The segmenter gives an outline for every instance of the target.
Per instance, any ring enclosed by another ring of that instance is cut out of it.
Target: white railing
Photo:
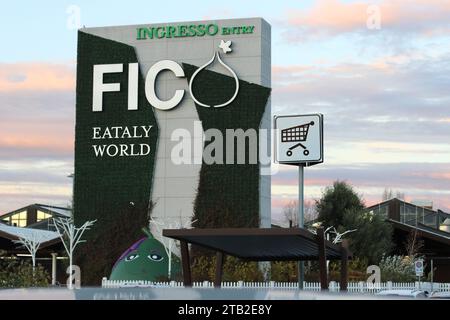
[[[372,284],[360,281],[362,282],[348,282],[348,292],[353,293],[376,293],[383,290],[419,290],[419,289],[438,292],[446,291],[450,291],[450,283],[433,283],[432,287],[430,282],[416,282],[406,283],[384,282],[376,284]],[[184,288],[183,282],[169,281],[171,282],[154,282],[142,280],[134,280],[130,281],[118,280],[109,280],[103,277],[102,284],[102,288],[120,288],[131,287],[154,288]],[[222,282],[221,289],[269,289],[298,290],[298,283],[294,282],[277,282],[273,281],[265,282],[249,282],[240,281],[236,282]],[[320,282],[304,282],[303,290],[308,291],[321,291]],[[192,288],[214,288],[213,282],[203,281],[205,282],[194,282]],[[329,292],[340,292],[340,284],[332,280],[329,284]]]

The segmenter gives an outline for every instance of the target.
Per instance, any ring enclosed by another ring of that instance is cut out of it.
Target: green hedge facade
[[[228,227],[258,227],[260,210],[259,206],[260,196],[260,168],[259,164],[248,164],[248,144],[246,150],[246,164],[210,164],[202,163],[198,191],[194,206],[194,226],[201,228]],[[196,108],[205,131],[212,128],[220,130],[223,136],[226,137],[226,129],[259,129],[270,94],[271,89],[255,84],[239,80],[239,92],[232,104],[219,108],[208,108],[196,105]],[[211,71],[205,70],[198,74],[193,82],[193,91],[197,99],[203,103],[212,105],[222,103],[227,100],[233,95],[235,88],[234,78]],[[197,67],[187,64],[183,64],[186,75],[189,81]],[[224,137],[224,156],[226,143]],[[213,141],[205,143],[205,147]],[[236,163],[236,147],[235,149],[235,163]]]
[[[88,34],[80,31],[78,35],[78,50],[76,112],[74,207],[74,216],[76,225],[81,225],[84,221],[97,219],[95,226],[85,234],[86,243],[80,244],[76,251],[75,263],[81,267],[83,284],[98,285],[103,276],[108,276],[115,261],[130,245],[143,236],[141,228],[148,225],[149,200],[150,200],[158,134],[158,128],[153,109],[145,97],[144,82],[140,75],[139,83],[138,110],[127,111],[128,87],[128,63],[138,62],[134,47]],[[120,92],[108,92],[103,94],[103,112],[92,112],[93,64],[111,64],[113,63],[124,63],[123,73],[105,74],[104,83],[120,82],[121,86]],[[95,143],[122,143],[149,144],[151,150],[149,156],[95,157],[92,146]],[[101,140],[94,141],[92,127],[135,126],[152,125],[149,138]]]

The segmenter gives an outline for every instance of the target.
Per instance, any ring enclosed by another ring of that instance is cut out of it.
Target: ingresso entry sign
[[[276,158],[276,162],[283,164],[302,164],[307,166],[323,162],[323,114],[310,114],[308,115],[297,115],[275,116],[275,124],[274,124],[276,135],[275,140]]]

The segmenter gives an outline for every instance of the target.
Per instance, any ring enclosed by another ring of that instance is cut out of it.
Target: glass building
[[[66,208],[46,205],[40,204],[34,204],[18,209],[0,216],[0,222],[10,226],[17,227],[24,227],[38,229],[50,230],[54,230],[53,221],[49,218],[58,217],[71,217],[71,208]]]
[[[369,212],[381,215],[387,219],[396,221],[405,224],[413,226],[426,226],[438,230],[442,230],[441,226],[443,226],[446,219],[450,218],[450,214],[444,212],[440,210],[434,211],[429,207],[412,204],[396,198],[394,198],[372,206],[368,208]]]

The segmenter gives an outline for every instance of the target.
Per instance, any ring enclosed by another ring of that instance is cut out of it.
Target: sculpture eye
[[[140,256],[137,254],[132,254],[128,256],[125,258],[125,261],[130,262],[128,261],[132,261],[138,258]]]
[[[158,262],[163,260],[163,257],[162,256],[158,254],[153,253],[149,255],[148,254],[148,258],[153,261]]]

